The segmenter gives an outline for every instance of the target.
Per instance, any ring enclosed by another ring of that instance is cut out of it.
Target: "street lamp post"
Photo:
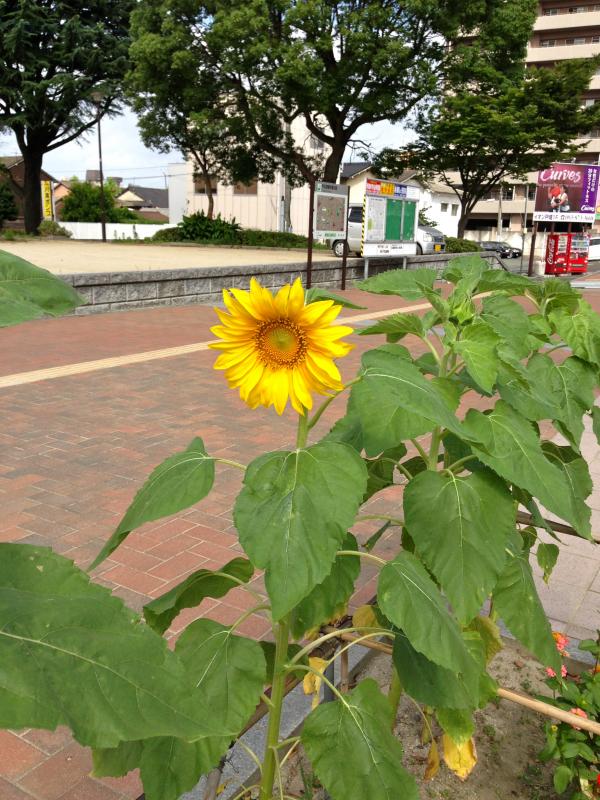
[[[100,207],[101,223],[102,241],[106,243],[106,208],[104,190],[103,168],[102,155],[101,130],[101,104],[103,97],[102,92],[97,91],[92,94],[92,99],[96,106],[97,110],[98,151],[99,155],[99,168],[100,190]]]

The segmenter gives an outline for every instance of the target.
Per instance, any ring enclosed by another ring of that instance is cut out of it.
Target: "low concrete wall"
[[[93,273],[64,275],[60,277],[75,288],[86,299],[86,304],[78,308],[75,313],[86,314],[153,306],[220,303],[224,287],[248,288],[252,276],[257,277],[264,286],[275,289],[300,277],[305,281],[306,265],[302,262],[282,265],[271,264],[230,267],[210,267],[195,269],[175,269],[140,272]],[[329,260],[313,264],[313,285],[334,290],[339,289],[341,282],[341,259]],[[444,254],[436,256],[418,256],[407,258],[407,268],[434,268],[441,271],[455,255]],[[402,266],[402,259],[386,259],[370,259],[369,274],[373,275]],[[362,279],[364,274],[364,262],[361,258],[348,259],[347,285],[351,287],[354,281]],[[486,257],[493,267],[498,264],[494,254]]]

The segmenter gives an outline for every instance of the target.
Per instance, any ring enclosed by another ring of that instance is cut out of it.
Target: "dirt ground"
[[[546,719],[516,704],[503,700],[475,713],[476,729],[475,736],[478,762],[468,779],[463,783],[442,763],[436,778],[427,782],[422,781],[429,745],[420,745],[422,718],[411,701],[402,699],[395,730],[405,748],[403,766],[417,778],[421,800],[559,800],[552,786],[553,765],[542,765],[535,759],[545,742],[543,727]],[[491,664],[490,671],[502,687],[532,695],[549,693],[549,689],[543,683],[543,671],[538,662],[516,643],[510,642]],[[323,800],[324,794],[314,779],[309,762],[297,758],[288,769],[286,793],[302,800]],[[373,677],[385,692],[389,688],[391,659],[383,654],[377,654],[360,674],[358,678]],[[434,733],[442,734],[436,726]]]
[[[19,242],[0,241],[0,250],[19,256],[55,274],[61,274],[156,270],[269,264],[305,263],[306,253],[303,249],[291,250],[268,248],[258,248],[214,247],[198,245],[175,245],[127,244],[75,241],[26,241]],[[313,251],[313,261],[331,260],[335,256],[329,251]]]

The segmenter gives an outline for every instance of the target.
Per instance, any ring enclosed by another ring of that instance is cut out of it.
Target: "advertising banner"
[[[372,179],[367,179],[365,193],[370,196],[389,197],[401,199],[409,199],[418,200],[419,196],[419,191],[418,187],[405,185],[397,182]]]
[[[593,223],[595,218],[600,172],[600,166],[570,163],[554,163],[550,168],[542,170],[538,173],[536,200],[533,216],[534,222],[544,221],[557,222],[576,222]]]
[[[42,192],[42,196],[43,214],[44,219],[53,219],[52,200],[51,181],[41,181]]]
[[[313,224],[313,236],[316,238],[345,239],[347,231],[348,203],[349,186],[323,182],[316,182],[315,187],[315,198]]]

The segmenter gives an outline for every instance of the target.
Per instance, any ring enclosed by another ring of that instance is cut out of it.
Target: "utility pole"
[[[96,106],[97,110],[98,147],[99,157],[100,198],[100,209],[101,221],[102,241],[107,242],[106,231],[106,208],[104,190],[102,151],[101,136],[101,111],[103,95],[102,91],[96,91],[92,93],[92,99]]]

